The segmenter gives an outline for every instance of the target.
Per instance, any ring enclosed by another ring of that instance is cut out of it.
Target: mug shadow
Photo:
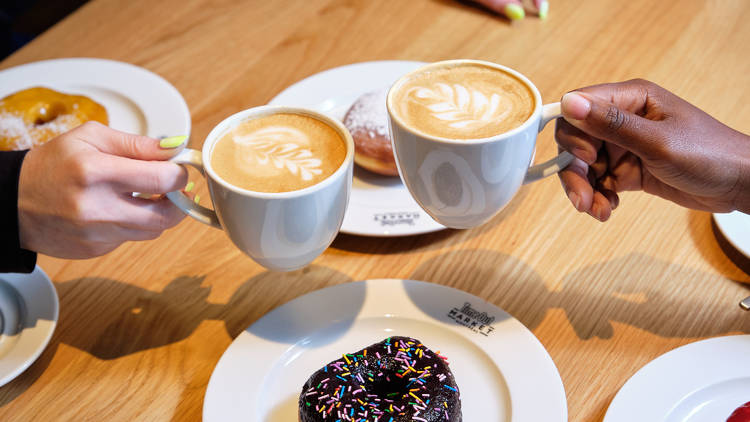
[[[0,389],[0,407],[9,403],[30,387],[41,375],[49,365],[61,343],[80,349],[101,360],[112,360],[138,352],[163,346],[184,340],[192,334],[201,322],[208,320],[223,320],[228,334],[232,339],[272,309],[294,298],[330,285],[351,282],[348,276],[325,267],[313,266],[287,273],[264,272],[242,283],[226,304],[212,303],[206,301],[212,288],[202,286],[205,276],[181,276],[169,283],[162,291],[156,292],[111,279],[90,277],[61,282],[54,282],[60,302],[60,314],[55,332],[46,349],[26,371]],[[254,300],[258,297],[264,297],[263,306],[259,306]],[[268,332],[270,340],[285,340]],[[278,289],[279,284],[286,285],[284,289]],[[81,300],[81,298],[97,298],[94,300]]]
[[[500,307],[532,330],[538,327],[549,309],[562,309],[578,337],[583,340],[595,337],[603,339],[611,338],[614,334],[612,323],[617,322],[637,327],[663,337],[709,337],[737,332],[750,333],[750,320],[738,306],[735,312],[725,312],[717,306],[708,309],[706,303],[721,296],[706,298],[696,293],[705,290],[701,280],[707,279],[694,270],[639,254],[635,254],[585,267],[563,277],[561,291],[550,291],[536,272],[526,264],[511,256],[487,250],[452,251],[433,258],[416,269],[411,278],[452,286],[462,281],[462,289],[478,296]],[[685,323],[694,321],[696,309],[702,309],[705,317],[711,319],[712,324]],[[723,290],[734,289],[737,285],[717,285],[717,295]],[[607,280],[601,280],[601,274],[608,274]]]
[[[504,220],[515,213],[521,207],[529,193],[529,186],[523,185],[505,208],[483,225],[472,229],[465,230],[448,228],[432,233],[408,236],[388,237],[375,237],[361,236],[342,233],[338,234],[331,246],[333,248],[352,252],[385,255],[441,249],[449,241],[459,242],[469,240],[497,226]]]

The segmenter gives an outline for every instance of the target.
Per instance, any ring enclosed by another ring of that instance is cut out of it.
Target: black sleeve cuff
[[[18,188],[21,166],[27,151],[18,151],[0,152],[0,272],[17,272],[30,273],[35,269],[37,253],[20,248],[18,212]]]

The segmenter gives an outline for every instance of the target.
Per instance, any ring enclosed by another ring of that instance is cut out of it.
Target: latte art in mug
[[[431,136],[454,139],[477,139],[489,137],[509,131],[519,126],[529,118],[534,111],[535,103],[533,93],[526,84],[508,73],[476,64],[466,64],[427,70],[414,74],[396,88],[393,100],[394,111],[404,122],[407,126]]]
[[[281,126],[269,126],[244,135],[233,135],[232,139],[235,144],[235,163],[238,168],[246,169],[247,173],[258,172],[263,172],[265,176],[276,176],[287,172],[304,181],[312,180],[314,176],[320,175],[322,162],[320,158],[313,157],[310,147],[310,139],[306,134],[296,128]]]
[[[212,166],[220,177],[229,183],[244,189],[260,192],[284,192],[302,189],[313,185],[325,179],[338,169],[346,156],[346,148],[344,141],[334,129],[313,117],[295,114],[280,113],[245,121],[232,128],[218,140],[211,156]]]

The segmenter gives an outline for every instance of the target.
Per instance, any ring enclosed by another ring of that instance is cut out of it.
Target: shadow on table
[[[60,315],[55,332],[49,344],[38,360],[22,374],[0,390],[0,407],[10,402],[34,383],[49,365],[59,344],[63,343],[87,352],[99,359],[109,360],[178,342],[190,336],[202,321],[209,320],[224,321],[228,335],[233,338],[272,309],[294,298],[324,287],[351,281],[347,276],[328,268],[314,265],[304,269],[287,273],[264,272],[240,284],[228,302],[224,304],[211,303],[207,301],[211,288],[202,286],[205,276],[184,276],[176,278],[161,291],[156,292],[111,279],[92,277],[54,283],[60,299]],[[263,304],[259,304],[258,297],[264,297]],[[284,289],[277,288],[280,284],[289,286]],[[271,340],[285,340],[271,336]]]
[[[412,273],[412,278],[450,286],[459,285],[465,290],[499,306],[532,330],[539,326],[549,309],[559,308],[564,310],[579,339],[610,338],[614,335],[612,322],[628,324],[664,337],[708,337],[737,332],[750,333],[750,318],[737,306],[732,297],[705,297],[707,274],[640,254],[634,254],[586,267],[562,277],[562,290],[550,292],[541,278],[531,267],[514,257],[488,250],[464,250],[439,255],[424,263]],[[695,324],[696,311],[711,320],[711,324]],[[716,284],[716,295],[735,286]],[[726,302],[726,308],[720,308],[719,301]]]

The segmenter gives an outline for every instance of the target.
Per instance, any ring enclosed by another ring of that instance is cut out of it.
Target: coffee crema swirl
[[[260,192],[284,192],[302,189],[318,183],[334,173],[341,165],[346,155],[346,147],[344,141],[337,131],[321,121],[309,116],[286,113],[281,113],[243,121],[231,129],[220,138],[213,150],[211,159],[213,168],[220,177],[229,183],[244,189]]]
[[[534,95],[528,86],[516,77],[503,71],[474,64],[461,65],[427,70],[414,74],[401,84],[393,98],[393,111],[403,120],[406,125],[428,135],[454,139],[480,139],[504,133],[518,127],[530,117],[534,110],[535,104]]]

